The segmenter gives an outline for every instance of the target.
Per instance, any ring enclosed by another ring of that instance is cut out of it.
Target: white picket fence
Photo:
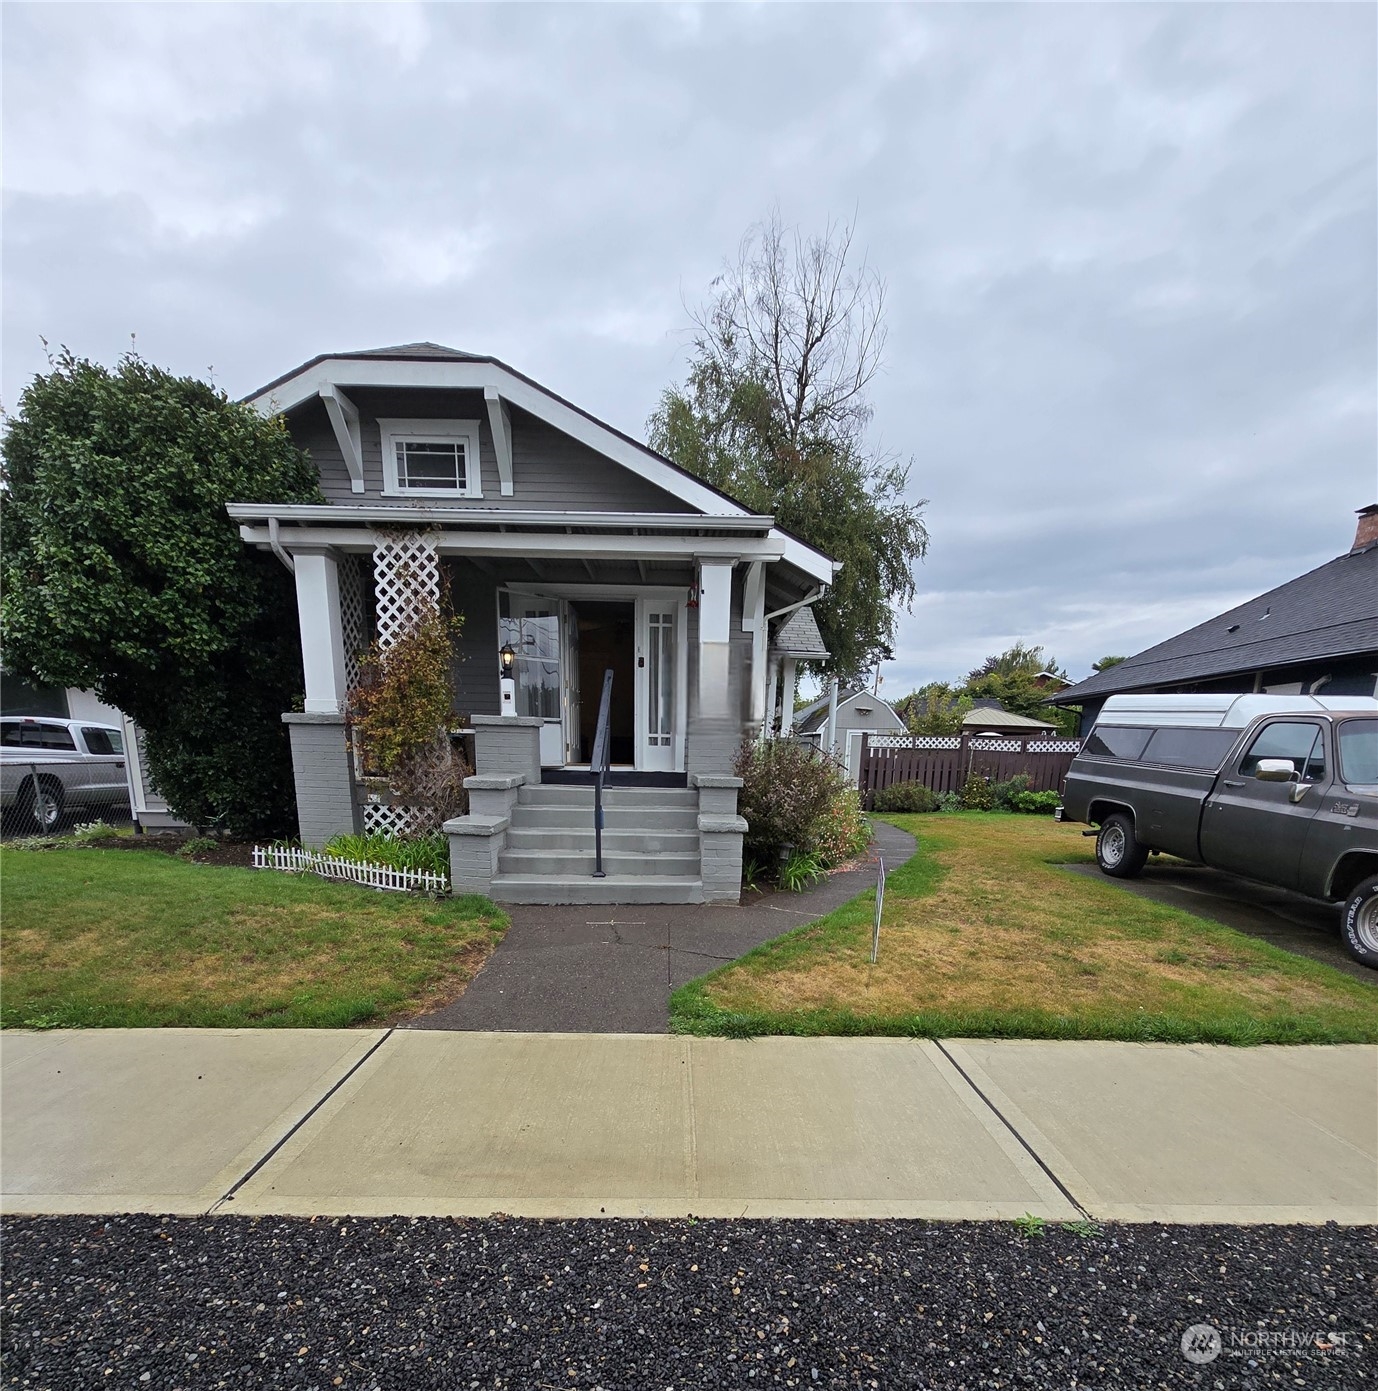
[[[253,867],[259,869],[269,868],[286,872],[310,872],[324,878],[352,882],[381,890],[448,893],[450,888],[448,876],[427,871],[394,868],[374,863],[354,861],[300,848],[275,846],[254,846],[253,851]]]

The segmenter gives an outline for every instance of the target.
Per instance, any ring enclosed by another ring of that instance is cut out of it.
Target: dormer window
[[[466,497],[482,497],[478,420],[418,420],[380,419],[385,496]]]

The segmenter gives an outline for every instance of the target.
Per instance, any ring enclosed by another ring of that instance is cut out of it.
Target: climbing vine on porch
[[[353,737],[362,755],[364,772],[385,778],[393,794],[425,814],[435,824],[464,809],[463,779],[471,770],[449,739],[452,697],[451,672],[455,643],[462,629],[462,616],[450,612],[447,594],[442,590],[439,602],[428,593],[414,594],[407,617],[387,643],[376,640],[360,661],[360,683],[349,692],[349,708]]]

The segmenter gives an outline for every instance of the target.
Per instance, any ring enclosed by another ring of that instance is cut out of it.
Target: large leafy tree
[[[647,426],[652,445],[684,467],[842,562],[836,582],[814,609],[836,673],[848,679],[860,676],[893,641],[898,610],[909,607],[915,593],[913,567],[928,549],[923,504],[907,497],[909,465],[871,447],[866,437],[874,413],[867,390],[883,360],[885,283],[852,252],[853,228],[834,224],[810,239],[784,228],[777,213],[747,233],[737,256],[713,283],[714,296],[694,314],[693,353],[685,384],[667,389]]]
[[[969,673],[963,688],[971,698],[997,698],[1007,710],[1017,714],[1049,721],[1067,732],[1075,730],[1076,718],[1075,713],[1045,704],[1052,690],[1038,679],[1045,674],[1060,683],[1068,682],[1067,672],[1040,646],[1029,646],[1017,640],[1012,647],[991,656]]]
[[[301,689],[302,679],[290,578],[276,560],[245,548],[225,510],[226,502],[309,501],[320,497],[314,468],[277,419],[267,419],[198,379],[172,376],[130,353],[112,370],[64,352],[29,385],[4,429],[0,633],[7,668],[24,679],[89,689],[126,712],[143,728],[152,777],[176,813],[190,822],[243,835],[275,832],[290,825],[293,801],[290,756],[280,716]]]

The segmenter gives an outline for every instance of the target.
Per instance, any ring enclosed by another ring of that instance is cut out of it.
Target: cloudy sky
[[[45,360],[40,339],[112,363],[134,335],[145,357],[243,394],[317,352],[427,339],[499,356],[619,427],[640,435],[662,388],[684,372],[686,314],[746,229],[777,203],[785,220],[813,231],[831,217],[857,218],[857,242],[889,282],[889,353],[874,393],[876,443],[913,457],[912,490],[927,499],[932,544],[884,691],[957,675],[1017,638],[1044,645],[1078,677],[1105,652],[1131,653],[1348,549],[1356,508],[1378,500],[1378,156],[1378,38],[1373,5],[442,5],[7,5],[4,9],[4,407]]]

